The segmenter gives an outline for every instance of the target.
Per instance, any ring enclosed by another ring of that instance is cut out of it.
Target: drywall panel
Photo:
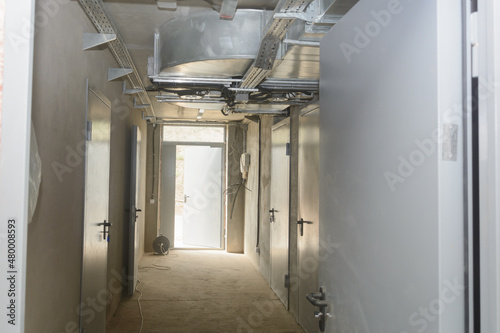
[[[462,119],[461,3],[454,1],[413,1],[378,0],[359,2],[321,41],[320,252],[319,284],[325,287],[333,318],[326,318],[326,332],[464,332],[463,208],[462,151],[461,147]]]

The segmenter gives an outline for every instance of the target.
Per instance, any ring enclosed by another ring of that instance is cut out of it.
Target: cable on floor
[[[171,270],[171,268],[170,266],[160,265],[156,262],[158,262],[158,260],[154,260],[156,261],[151,265],[149,266],[145,266],[139,267],[140,271],[142,269],[153,269],[166,271]]]
[[[136,287],[135,290],[136,291],[140,294],[140,295],[137,300],[140,312],[141,320],[141,324],[139,332],[140,333],[142,332],[144,319],[142,309],[140,302],[140,300],[143,294],[142,293],[138,288],[141,283],[141,282],[139,279]]]

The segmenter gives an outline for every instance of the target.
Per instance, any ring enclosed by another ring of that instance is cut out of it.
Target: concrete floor
[[[173,250],[166,257],[146,253],[140,265],[139,279],[141,283],[138,288],[143,294],[140,300],[144,316],[143,333],[157,332],[182,333],[303,333],[303,331],[270,288],[265,280],[244,255],[230,254],[220,251],[205,251]],[[139,295],[136,291],[133,298],[125,299],[108,325],[107,333],[116,333],[139,332],[141,323],[137,299]]]

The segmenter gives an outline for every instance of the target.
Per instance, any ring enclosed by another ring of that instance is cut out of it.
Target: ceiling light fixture
[[[177,0],[158,0],[157,3],[158,9],[171,10],[176,10],[177,8]]]
[[[199,114],[198,112],[197,120],[201,120],[205,111],[205,109],[199,109]]]

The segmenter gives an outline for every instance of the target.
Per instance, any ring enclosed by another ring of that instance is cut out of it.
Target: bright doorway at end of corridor
[[[161,166],[160,233],[168,238],[171,242],[171,247],[178,248],[224,249],[223,197],[225,136],[225,127],[189,126],[166,126],[163,130]]]

